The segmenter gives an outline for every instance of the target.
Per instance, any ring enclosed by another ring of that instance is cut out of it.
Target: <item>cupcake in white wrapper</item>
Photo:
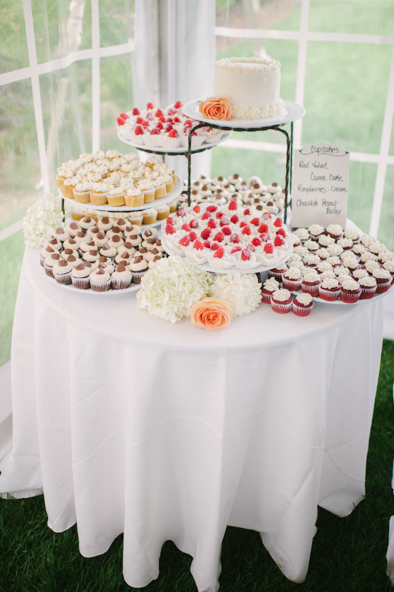
[[[132,279],[132,275],[131,271],[127,269],[125,265],[119,264],[116,268],[111,277],[111,284],[113,289],[124,289],[128,288],[131,284]]]
[[[109,290],[111,283],[111,276],[104,268],[99,268],[91,273],[90,278],[91,290],[98,292],[104,292]]]

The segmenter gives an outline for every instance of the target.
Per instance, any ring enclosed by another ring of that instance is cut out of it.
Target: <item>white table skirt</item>
[[[102,295],[72,292],[59,286],[39,268],[38,251],[27,248],[20,280],[12,344],[13,448],[1,464],[0,493],[43,489],[49,526],[58,533],[77,523],[81,554],[88,557],[104,553],[119,534],[124,533],[124,578],[131,587],[143,587],[158,576],[161,547],[169,539],[193,558],[191,570],[199,591],[218,591],[221,544],[227,525],[256,530],[278,566],[291,581],[302,582],[307,574],[318,504],[340,516],[348,515],[364,495],[365,465],[379,368],[383,327],[382,300],[349,306],[317,303],[309,318],[275,314],[263,303],[255,313],[234,319],[228,329],[214,334],[194,327],[187,318],[174,325],[151,316],[137,308],[134,294]]]

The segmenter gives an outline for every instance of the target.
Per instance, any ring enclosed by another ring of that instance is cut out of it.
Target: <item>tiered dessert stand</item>
[[[287,145],[286,156],[285,193],[284,220],[285,224],[287,220],[287,209],[290,204],[289,199],[289,195],[291,195],[291,181],[293,150],[293,122],[301,118],[305,115],[305,109],[301,106],[293,102],[285,100],[283,101],[288,115],[280,117],[262,120],[247,120],[232,119],[228,121],[220,121],[204,118],[199,110],[199,100],[193,100],[183,106],[183,112],[189,117],[199,122],[189,131],[187,156],[188,162],[188,203],[190,206],[191,200],[191,155],[193,151],[191,147],[192,133],[198,129],[207,126],[226,131],[244,131],[251,132],[273,130],[283,134],[286,138]],[[290,134],[282,127],[290,122]]]

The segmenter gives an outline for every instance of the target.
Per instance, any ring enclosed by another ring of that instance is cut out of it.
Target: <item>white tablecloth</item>
[[[275,314],[264,303],[252,314],[236,318],[227,330],[214,334],[192,326],[188,318],[173,326],[138,309],[133,294],[102,295],[72,292],[57,285],[39,267],[37,250],[26,250],[16,307],[12,351],[13,416],[14,420],[13,449],[1,464],[0,492],[16,492],[43,488],[50,527],[59,533],[77,522],[81,553],[88,557],[105,553],[117,535],[124,533],[124,579],[132,587],[142,587],[158,576],[160,549],[168,538],[193,558],[191,570],[199,591],[218,590],[221,544],[227,524],[259,531],[264,544],[287,577],[298,583],[306,578],[318,504],[340,516],[348,515],[364,495],[365,466],[382,343],[382,299],[350,306],[317,303],[309,318]]]

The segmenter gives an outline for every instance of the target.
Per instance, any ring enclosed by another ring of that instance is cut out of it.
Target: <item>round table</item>
[[[192,326],[188,318],[174,325],[138,309],[134,293],[99,294],[67,290],[46,276],[39,264],[39,251],[28,248],[24,258],[16,307],[12,346],[13,448],[1,464],[0,492],[43,490],[50,528],[59,533],[77,522],[81,553],[88,557],[104,553],[119,534],[124,533],[123,577],[131,587],[143,587],[158,576],[161,547],[168,539],[194,558],[190,569],[199,591],[218,591],[221,544],[227,525],[256,530],[278,566],[291,581],[302,582],[306,576],[319,504],[339,516],[348,515],[364,495],[365,465],[379,368],[382,338],[382,299],[350,305],[316,303],[310,316],[277,315],[264,303],[252,314],[235,318],[227,329],[214,334]]]

